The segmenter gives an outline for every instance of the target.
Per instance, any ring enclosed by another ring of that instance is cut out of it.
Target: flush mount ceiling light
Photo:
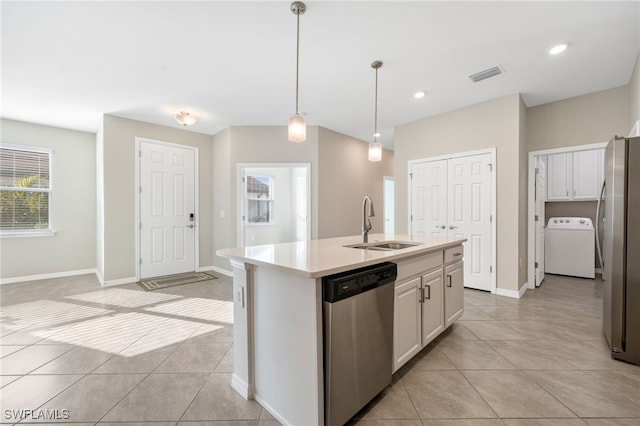
[[[551,55],[555,55],[559,54],[563,52],[570,46],[570,42],[565,42],[554,46],[547,51]]]
[[[304,3],[297,1],[291,4],[290,9],[296,15],[297,19],[296,53],[296,90],[295,113],[289,118],[288,125],[288,140],[291,142],[302,142],[306,140],[306,121],[303,115],[299,111],[298,103],[299,93],[299,45],[300,23],[300,15],[304,14],[306,10],[306,7]]]
[[[426,92],[424,91],[419,91],[413,94],[413,96],[414,98],[419,99],[424,98],[426,94]]]
[[[378,115],[378,69],[382,67],[383,62],[379,61],[374,61],[370,66],[375,69],[375,97],[374,120],[374,140],[369,145],[368,156],[368,160],[373,162],[377,162],[381,161],[382,153],[382,144],[377,141],[377,138],[381,135],[378,131],[377,119]]]
[[[186,127],[195,124],[197,121],[197,119],[187,111],[182,111],[174,115],[175,120],[182,125]]]

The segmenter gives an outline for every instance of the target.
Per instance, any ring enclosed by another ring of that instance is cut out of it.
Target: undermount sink
[[[394,241],[382,241],[384,242],[364,243],[345,245],[344,247],[361,249],[366,250],[379,250],[383,251],[398,250],[416,246],[421,244],[419,243],[410,242]]]

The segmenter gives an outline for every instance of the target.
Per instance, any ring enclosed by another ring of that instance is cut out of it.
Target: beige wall
[[[564,147],[605,142],[609,141],[613,135],[627,136],[629,129],[629,85],[607,90],[529,108],[527,115],[527,130],[526,135],[528,152]]]
[[[317,212],[318,170],[317,150],[318,142],[318,128],[314,126],[307,126],[307,140],[302,143],[290,143],[287,138],[287,128],[283,126],[239,126],[226,129],[213,136],[213,183],[214,225],[213,250],[238,246],[237,171],[238,164],[295,163],[307,163],[311,165],[311,196],[312,238],[318,238],[317,230],[318,216]],[[213,266],[230,271],[229,260],[214,255]],[[220,217],[220,211],[224,211],[224,218]]]
[[[104,209],[103,213],[104,227],[102,262],[104,266],[103,277],[106,283],[133,279],[136,273],[135,242],[135,162],[137,157],[135,153],[135,138],[140,137],[196,147],[199,149],[199,259],[195,260],[197,267],[210,267],[213,261],[212,228],[212,193],[212,136],[108,115],[103,116],[103,152],[98,154],[103,156],[104,177],[102,189]]]
[[[10,120],[2,119],[0,123],[2,131],[2,142],[20,145],[48,148],[53,150],[52,172],[51,221],[56,236],[15,238],[2,238],[0,242],[0,278],[4,279],[37,275],[81,271],[95,268],[96,248],[96,206],[95,189],[96,183],[95,140],[94,134]]]
[[[516,292],[522,284],[519,271],[519,257],[526,256],[526,252],[521,252],[519,213],[521,203],[520,198],[520,123],[521,111],[520,96],[515,94],[441,115],[420,120],[398,126],[395,131],[396,215],[396,231],[402,233],[408,231],[408,179],[407,162],[413,160],[496,147],[497,207],[497,288]]]
[[[307,163],[311,165],[311,238],[325,238],[342,235],[357,235],[360,231],[360,210],[362,198],[367,193],[373,198],[378,216],[372,219],[375,233],[383,231],[383,176],[393,176],[393,152],[384,150],[382,163],[370,163],[367,158],[368,144],[321,127],[307,126],[307,141],[297,144],[288,141],[286,126],[240,126],[226,129],[213,137],[214,190],[214,231],[213,240],[214,250],[237,246],[237,216],[237,164],[242,163]],[[229,260],[215,256],[214,267],[230,270]],[[220,218],[220,211],[224,211],[225,218]]]
[[[630,128],[635,125],[636,121],[640,120],[640,53],[636,59],[635,67],[633,71],[629,85],[630,103]]]
[[[365,195],[369,195],[373,201],[375,216],[371,220],[373,227],[371,233],[384,231],[384,197],[383,176],[394,177],[394,156],[392,151],[383,150],[381,162],[368,162],[368,143],[350,137],[324,128],[319,128],[319,153],[318,157],[319,167],[318,224],[318,238],[325,238],[360,234],[362,217],[362,200]]]

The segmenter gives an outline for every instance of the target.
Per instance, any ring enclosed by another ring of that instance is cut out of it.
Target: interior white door
[[[535,287],[539,286],[544,279],[544,263],[545,213],[546,191],[546,161],[544,157],[540,156],[536,158],[535,187],[535,274]]]
[[[141,278],[144,278],[195,271],[195,150],[144,141],[140,145],[140,246],[141,259],[140,270]]]
[[[447,227],[448,235],[468,239],[464,244],[464,286],[470,288],[491,291],[491,181],[491,157],[489,153],[470,156],[453,158],[448,160],[448,214]]]
[[[394,225],[395,221],[394,217],[395,199],[395,183],[393,178],[386,177],[383,179],[384,185],[384,233],[390,235],[394,234]]]
[[[411,166],[411,233],[418,236],[433,235],[447,235],[447,165],[447,159],[426,162],[416,163]]]

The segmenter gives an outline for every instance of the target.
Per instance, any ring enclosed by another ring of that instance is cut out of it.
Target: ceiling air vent
[[[475,83],[498,75],[503,73],[503,71],[501,67],[500,66],[496,66],[479,72],[469,76],[469,80],[470,79]]]

